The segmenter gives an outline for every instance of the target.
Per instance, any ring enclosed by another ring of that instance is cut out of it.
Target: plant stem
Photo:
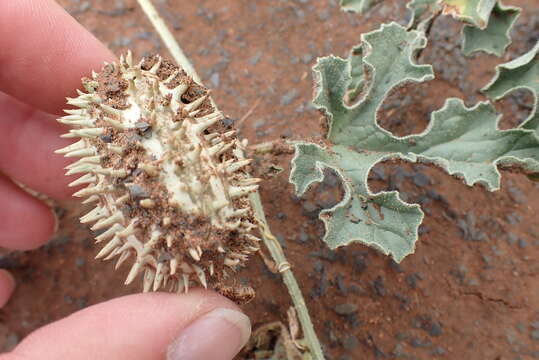
[[[296,279],[285,256],[282,248],[279,242],[271,232],[265,216],[259,193],[258,191],[250,194],[250,200],[254,210],[256,218],[259,224],[264,243],[268,249],[282,276],[294,304],[303,331],[303,335],[313,360],[324,360],[324,356],[307,308],[306,304]],[[195,69],[162,19],[150,0],[138,0],[139,4],[148,17],[167,47],[177,63],[198,83],[202,83]]]
[[[282,274],[283,279],[294,304],[303,332],[304,339],[309,349],[313,360],[323,360],[324,356],[322,350],[321,345],[318,339],[311,320],[308,309],[296,279],[286,258],[283,250],[279,242],[271,232],[268,224],[266,220],[259,193],[258,191],[250,194],[250,200],[254,210],[256,219],[258,220],[264,243],[268,249],[277,266],[278,271]]]
[[[168,28],[166,24],[154,6],[151,0],[138,0],[139,4],[149,19],[175,60],[183,69],[188,74],[198,83],[202,83],[200,78],[192,64],[189,60]]]

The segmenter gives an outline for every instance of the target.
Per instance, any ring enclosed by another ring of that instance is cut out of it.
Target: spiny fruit
[[[80,92],[78,98],[68,98],[68,103],[77,109],[64,110],[68,115],[58,120],[74,128],[62,137],[81,139],[75,143],[56,152],[71,158],[81,158],[67,167],[67,175],[84,174],[70,186],[88,185],[73,196],[86,198],[85,203],[95,204],[95,208],[80,219],[82,223],[93,223],[92,230],[101,232],[96,238],[97,243],[106,243],[96,257],[107,259],[118,258],[116,268],[132,257],[134,263],[125,281],[128,285],[142,272],[144,292],[165,287],[170,291],[185,292],[193,285],[209,286],[230,294],[230,286],[225,284],[233,271],[244,264],[250,254],[258,250],[260,239],[253,234],[257,227],[247,194],[258,189],[259,179],[250,177],[246,168],[251,161],[243,157],[240,143],[222,115],[213,106],[206,88],[196,83],[181,69],[157,55],[145,58],[135,65],[129,52],[119,63],[106,64],[100,73],[81,79],[87,93]]]

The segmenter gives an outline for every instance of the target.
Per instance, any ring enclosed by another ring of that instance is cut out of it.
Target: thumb
[[[184,295],[157,293],[131,295],[89,307],[66,318],[46,326],[32,333],[11,353],[0,357],[0,360],[38,360],[66,359],[81,360],[85,359],[116,360],[128,359],[145,360],[201,360],[205,359],[220,360],[231,360],[246,343],[250,335],[250,321],[231,301],[213,292],[196,290]]]

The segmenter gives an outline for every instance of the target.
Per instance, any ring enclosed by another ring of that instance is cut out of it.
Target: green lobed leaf
[[[362,90],[365,83],[363,61],[363,49],[361,45],[352,48],[350,52],[348,60],[350,64],[350,72],[351,80],[348,86],[346,97],[346,102],[352,102],[356,101]]]
[[[397,192],[371,193],[367,183],[368,175],[373,166],[382,161],[393,159],[437,164],[450,174],[463,178],[468,185],[482,184],[490,190],[497,190],[501,184],[497,165],[521,167],[531,174],[539,172],[539,142],[531,130],[522,129],[498,130],[499,117],[492,106],[485,102],[468,109],[460,99],[448,99],[442,109],[432,113],[430,125],[422,134],[397,137],[377,125],[377,112],[390,91],[403,83],[425,81],[433,78],[432,69],[429,65],[418,65],[413,60],[413,55],[427,44],[423,32],[409,31],[394,22],[363,36],[361,45],[356,46],[347,60],[332,56],[320,59],[313,69],[316,80],[316,92],[313,103],[327,115],[329,130],[326,144],[297,143],[290,178],[298,195],[302,195],[313,183],[322,181],[324,168],[333,169],[341,179],[344,190],[344,198],[332,208],[323,210],[320,215],[326,227],[325,241],[332,249],[358,241],[378,249],[398,261],[414,251],[418,228],[424,216],[418,205],[408,204],[400,199]],[[352,91],[354,104],[349,105]]]
[[[502,55],[507,47],[511,43],[510,32],[520,13],[520,9],[515,7],[506,7],[497,0],[410,0],[405,6],[410,10],[411,16],[408,25],[408,29],[426,30],[434,17],[442,10],[445,15],[450,15],[468,24],[463,27],[462,46],[464,54],[468,56],[474,52],[481,51],[498,56]],[[341,0],[341,6],[346,10],[363,13],[379,1],[367,0]]]
[[[420,21],[424,14],[431,17],[437,8],[438,10],[438,3],[442,0],[410,0],[406,6],[410,9],[412,17],[410,21],[409,27]],[[340,0],[340,5],[342,10],[364,14],[374,6],[384,0]]]
[[[539,40],[530,51],[519,57],[507,63],[501,64],[496,67],[496,75],[492,80],[482,91],[490,98],[494,100],[499,100],[511,92],[518,89],[526,89],[532,92],[534,100],[533,108],[528,118],[524,120],[520,127],[524,129],[534,130],[536,135],[539,139],[539,102],[538,98],[539,94]]]
[[[520,8],[512,7],[506,7],[497,3],[489,17],[488,24],[485,29],[480,29],[474,26],[468,25],[464,26],[463,31],[463,38],[462,49],[464,54],[468,56],[477,51],[481,51],[498,56],[502,56],[508,46],[511,42],[510,33],[513,26],[520,14]]]
[[[384,0],[340,0],[340,5],[343,10],[352,12],[356,12],[362,14],[369,10],[371,8],[375,5]]]
[[[321,210],[320,217],[326,228],[326,233],[323,240],[333,249],[357,241],[376,248],[400,262],[406,255],[413,253],[419,225],[422,221],[423,215],[418,205],[407,204],[398,198],[397,192],[384,192],[377,194],[371,194],[367,184],[368,171],[377,163],[394,157],[391,153],[363,152],[357,152],[349,149],[345,146],[336,145],[329,148],[324,148],[315,144],[305,143],[297,143],[296,148],[296,153],[292,163],[292,168],[290,180],[295,186],[297,195],[301,196],[312,183],[323,181],[323,168],[332,168],[341,178],[345,193],[342,201],[330,209]]]
[[[351,78],[351,62],[332,56],[321,59],[313,69],[316,79],[317,90],[313,103],[328,114],[329,128],[328,138],[331,142],[345,145],[354,139],[366,136],[365,131],[369,133],[380,128],[372,121],[376,116],[376,112],[387,95],[396,86],[412,81],[419,82],[434,78],[431,65],[418,65],[413,62],[412,58],[417,51],[425,47],[427,41],[423,33],[418,31],[408,31],[398,23],[382,24],[380,29],[362,35],[362,51],[363,57],[361,62],[356,59],[352,59],[356,64],[362,64],[364,68],[362,72],[357,72],[354,81],[361,77],[366,80],[357,96],[357,103],[350,107],[345,104],[344,100]],[[339,122],[333,122],[333,117],[339,117]],[[385,136],[390,134],[384,131]]]
[[[448,14],[462,21],[468,22],[478,28],[483,29],[487,28],[489,16],[495,5],[497,0],[440,0],[442,5],[444,14]]]
[[[438,0],[412,0],[407,3],[406,7],[410,10],[411,14],[411,18],[408,25],[408,28],[417,28],[420,23],[425,22],[429,22],[436,13],[440,7]]]

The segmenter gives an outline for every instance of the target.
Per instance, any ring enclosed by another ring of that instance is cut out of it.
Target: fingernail
[[[229,309],[219,308],[208,313],[196,320],[181,332],[179,336],[169,347],[167,353],[167,360],[232,360],[248,341],[251,333],[251,326],[249,318],[243,313]]]

